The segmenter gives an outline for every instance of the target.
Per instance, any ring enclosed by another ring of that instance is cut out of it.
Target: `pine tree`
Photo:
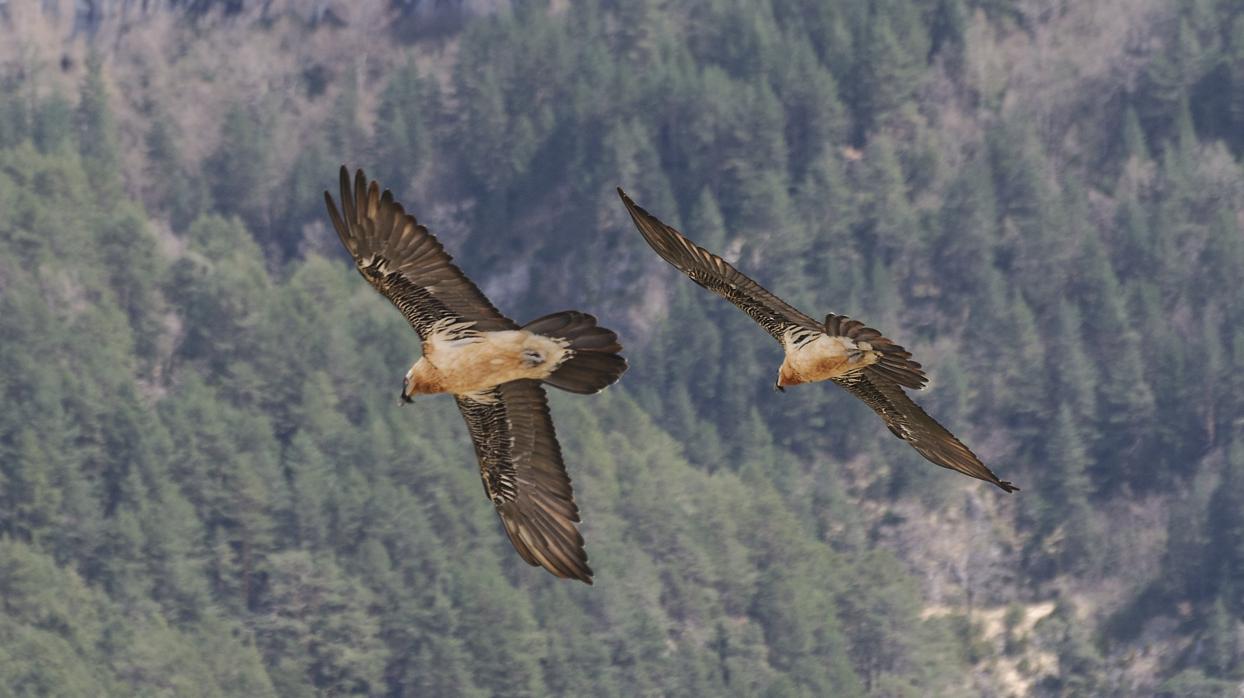
[[[852,97],[855,119],[855,141],[859,143],[870,140],[870,134],[882,126],[889,117],[910,99],[919,81],[918,64],[925,57],[912,52],[913,45],[901,43],[892,24],[891,12],[879,7],[876,12],[868,17],[861,40],[856,45],[853,73],[848,92]]]
[[[1119,132],[1123,158],[1125,161],[1133,159],[1143,162],[1149,160],[1151,155],[1146,136],[1134,107],[1130,104],[1124,109],[1122,128]]]
[[[944,58],[952,75],[959,75],[963,68],[969,19],[969,12],[963,0],[939,0],[930,30],[931,55],[939,55]]]
[[[75,115],[73,107],[68,100],[57,93],[38,103],[33,126],[33,139],[37,147],[44,153],[54,153],[65,147],[72,147],[75,122]]]
[[[999,236],[992,175],[987,159],[978,157],[968,161],[951,184],[939,215],[939,233],[932,246],[937,262],[938,275],[952,290],[959,291],[950,298],[971,298],[978,290],[979,270],[994,264],[994,246]]]
[[[1208,531],[1210,536],[1209,543],[1204,549],[1210,575],[1209,584],[1231,595],[1223,600],[1230,610],[1237,615],[1244,615],[1244,586],[1238,582],[1244,575],[1244,444],[1237,439],[1230,445],[1222,479],[1210,502]]]
[[[273,241],[285,259],[296,255],[303,242],[303,225],[323,217],[323,206],[322,193],[332,173],[340,163],[334,163],[317,140],[299,152],[290,168],[287,182],[283,188],[284,197],[273,235]],[[333,148],[333,152],[344,152],[338,148]]]
[[[1097,414],[1096,370],[1085,350],[1085,341],[1083,337],[1081,314],[1073,303],[1063,300],[1054,311],[1053,329],[1046,337],[1045,363],[1048,375],[1049,394],[1059,396],[1065,406],[1069,408],[1073,421],[1078,424],[1086,424],[1092,421]],[[1082,429],[1081,436],[1087,435]]]
[[[387,653],[378,638],[377,619],[366,612],[371,600],[365,588],[350,584],[331,560],[313,558],[305,552],[297,551],[275,555],[271,561],[271,578],[260,607],[261,615],[256,619],[257,639],[267,656],[265,660],[283,669],[290,683],[295,680],[328,694],[373,694],[384,689],[383,668]]]
[[[120,167],[115,120],[109,105],[109,94],[104,80],[102,56],[93,52],[88,58],[86,78],[81,89],[78,108],[78,147],[87,176],[102,201],[119,198],[121,183],[119,175]]]
[[[1097,347],[1101,370],[1097,396],[1099,432],[1103,435],[1097,445],[1097,459],[1107,468],[1102,474],[1108,477],[1125,477],[1137,485],[1145,481],[1153,482],[1145,463],[1128,462],[1128,457],[1143,457],[1146,440],[1152,432],[1151,426],[1155,407],[1155,399],[1145,375],[1138,337],[1130,325],[1122,293],[1103,246],[1095,236],[1089,236],[1084,242],[1079,260],[1084,287],[1082,293],[1085,325],[1094,329],[1092,336],[1086,337],[1090,346]]]
[[[1234,146],[1237,153],[1244,149],[1244,95],[1244,15],[1237,15],[1230,24],[1224,55],[1225,70],[1227,74],[1228,86],[1224,91],[1228,97],[1227,110],[1227,138]]]
[[[546,691],[540,680],[540,666],[543,656],[535,640],[538,628],[525,596],[501,578],[480,569],[477,574],[468,574],[455,591],[460,629],[456,636],[463,640],[463,647],[475,665],[489,667],[489,671],[476,676],[475,684],[494,695],[535,696],[545,695]]]
[[[155,189],[154,198],[167,213],[174,229],[180,231],[188,227],[205,207],[209,194],[202,178],[193,175],[184,160],[179,144],[180,134],[167,114],[157,106],[151,106],[150,111],[150,127],[145,138],[145,145],[147,149],[148,177]]]
[[[5,459],[7,463],[3,470],[4,512],[3,516],[4,528],[8,534],[19,540],[35,542],[47,534],[46,528],[56,523],[56,513],[60,507],[61,494],[54,485],[55,466],[53,455],[45,449],[41,439],[31,429],[24,429],[18,433],[13,449],[9,449]]]
[[[726,240],[726,229],[724,220],[715,197],[708,188],[702,188],[687,218],[687,233],[694,236],[698,244],[711,250],[724,248]]]
[[[1204,74],[1206,63],[1201,44],[1196,34],[1186,17],[1180,17],[1174,31],[1166,40],[1166,50],[1159,52],[1146,68],[1142,77],[1142,97],[1137,105],[1143,119],[1152,126],[1146,129],[1152,133],[1155,127],[1161,135],[1159,141],[1176,136],[1180,110],[1187,110],[1187,101],[1194,85]]]
[[[332,508],[330,504],[333,498],[335,478],[329,463],[305,431],[295,435],[284,455],[284,466],[291,480],[292,504],[295,530],[292,536],[308,549],[319,550],[328,548],[329,530],[332,520]]]
[[[1204,665],[1211,676],[1228,678],[1239,661],[1238,641],[1234,627],[1236,622],[1227,609],[1221,597],[1214,601],[1209,613],[1204,632],[1205,647],[1204,652]]]
[[[904,249],[916,244],[919,231],[907,194],[906,180],[891,139],[882,133],[870,140],[866,155],[867,164],[857,188],[861,200],[863,253],[872,259],[891,263]]]
[[[1059,567],[1065,572],[1078,575],[1085,573],[1096,560],[1100,550],[1100,535],[1094,526],[1089,498],[1092,493],[1088,474],[1092,469],[1092,463],[1082,442],[1081,433],[1085,426],[1077,423],[1069,406],[1061,405],[1048,440],[1046,463],[1051,475],[1047,500],[1054,505],[1048,511],[1049,519],[1042,524],[1047,532],[1061,527],[1061,543],[1058,554]]]
[[[837,145],[845,142],[848,128],[847,115],[838,95],[838,86],[832,74],[820,64],[810,43],[801,38],[788,48],[789,54],[779,65],[774,87],[784,107],[785,121],[785,134],[791,178],[797,181],[803,177],[812,163],[823,157]]]
[[[1116,244],[1116,258],[1121,278],[1152,278],[1157,272],[1157,267],[1160,261],[1156,237],[1149,225],[1147,215],[1143,207],[1132,193],[1124,196],[1120,204],[1116,220],[1116,225],[1121,238]]]
[[[0,79],[0,147],[7,148],[15,147],[31,136],[29,108],[25,96],[19,88],[21,84],[20,80],[10,76]]]
[[[378,177],[396,187],[415,178],[424,168],[431,152],[432,128],[438,113],[439,103],[434,86],[423,79],[413,61],[409,61],[392,75],[382,95],[377,117],[375,142],[381,157],[376,167]]]
[[[466,64],[460,64],[455,76],[457,93],[462,103],[458,137],[463,149],[463,156],[468,172],[486,191],[494,192],[504,189],[516,175],[525,170],[536,145],[531,124],[521,118],[510,121],[501,80],[493,68],[485,65],[472,74]]]
[[[269,140],[268,126],[253,109],[239,103],[234,105],[226,112],[221,125],[219,145],[204,163],[203,174],[208,183],[215,209],[223,214],[241,217],[250,229],[257,232],[266,230],[269,192],[265,184],[268,180]]]

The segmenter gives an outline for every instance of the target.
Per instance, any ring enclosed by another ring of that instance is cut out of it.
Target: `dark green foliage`
[[[1041,497],[1046,500],[1047,517],[1042,527],[1059,538],[1057,559],[1061,571],[1082,574],[1089,570],[1100,554],[1101,534],[1096,528],[1089,500],[1092,490],[1088,476],[1092,465],[1081,437],[1084,427],[1076,423],[1068,406],[1064,405],[1060,409],[1049,433],[1049,445],[1045,455],[1045,462],[1050,469],[1049,479],[1042,489]]]
[[[427,166],[431,148],[432,126],[437,121],[439,105],[433,85],[421,77],[413,61],[400,68],[390,79],[378,110],[376,131],[377,151],[382,155],[375,167],[378,178],[400,189],[402,182],[410,181]]]
[[[1162,683],[1156,694],[1159,698],[1225,698],[1231,695],[1237,688],[1236,683],[1208,677],[1200,669],[1189,669]]]
[[[146,135],[145,143],[147,150],[148,170],[155,186],[154,203],[165,211],[173,228],[182,232],[201,211],[209,196],[204,182],[186,166],[178,141],[182,136],[159,107],[153,107],[150,112],[150,128]]]
[[[255,107],[239,103],[234,105],[226,114],[220,127],[219,146],[204,164],[204,174],[216,210],[222,214],[241,217],[256,233],[267,231],[268,203],[263,185],[268,175],[267,169],[270,150],[268,127]]]
[[[98,54],[92,53],[87,60],[87,76],[81,88],[77,117],[78,135],[78,145],[82,158],[82,166],[88,178],[102,198],[116,196],[120,191],[119,156],[115,121],[109,103],[109,95],[105,84],[102,60]],[[52,146],[58,138],[49,132],[41,139],[41,145]],[[48,125],[54,128],[57,117],[53,115],[53,121]]]
[[[30,137],[30,120],[29,105],[25,94],[21,92],[22,80],[10,77],[0,78],[0,146],[8,148],[14,147]]]
[[[1214,603],[1209,612],[1204,635],[1205,643],[1204,665],[1210,674],[1219,677],[1230,677],[1242,658],[1235,626],[1236,622],[1221,599]]]
[[[34,128],[33,139],[38,148],[46,154],[67,146],[72,147],[74,131],[74,112],[71,103],[62,96],[58,94],[50,97],[39,105],[38,112],[34,120]],[[107,140],[116,136],[106,134],[90,134],[96,137],[101,137]]]
[[[859,143],[868,140],[872,132],[887,125],[887,121],[894,119],[902,107],[908,104],[919,80],[927,52],[919,49],[928,42],[924,27],[916,25],[903,26],[904,15],[913,12],[907,3],[869,5],[877,10],[859,20],[853,75],[850,82],[852,101],[856,118],[855,139]],[[912,30],[905,33],[904,28]]]
[[[1211,584],[1215,583],[1231,610],[1238,615],[1244,614],[1244,587],[1239,580],[1244,579],[1244,444],[1237,439],[1230,444],[1221,481],[1210,502],[1208,529],[1211,535],[1205,552]]]
[[[218,91],[224,115],[202,135],[177,129],[178,97],[145,86],[171,82],[100,54],[84,66],[75,102],[41,74],[0,77],[0,598],[0,683],[18,695],[957,695],[1004,651],[1019,662],[1031,646],[1055,653],[1058,670],[1035,679],[1034,691],[1051,695],[1128,694],[1111,679],[1137,640],[1169,627],[1179,651],[1138,692],[1218,696],[1240,678],[1244,608],[1244,469],[1238,421],[1244,410],[1244,311],[1238,153],[1244,148],[1244,16],[1226,2],[1186,2],[1141,27],[1117,70],[1137,70],[1125,93],[1071,76],[1057,91],[1072,114],[1028,113],[1022,46],[1065,10],[1037,15],[1012,0],[525,3],[476,19],[445,43],[393,43],[393,55],[305,69],[317,82],[310,99]],[[342,161],[380,176],[507,311],[522,320],[575,304],[622,333],[633,368],[621,385],[593,398],[552,397],[598,583],[592,589],[560,583],[516,559],[483,496],[461,422],[447,399],[398,408],[394,394],[418,347],[403,320],[347,267],[323,219],[321,193]],[[780,349],[735,309],[691,284],[642,245],[611,191],[616,186],[817,318],[831,311],[858,317],[912,350],[933,379],[919,401],[1025,492],[1010,499],[923,462],[859,403],[828,385],[771,391]],[[1059,608],[1027,637],[1018,611],[996,644],[971,613],[926,614],[960,593],[990,605],[1046,598],[1055,590],[1122,608]],[[1137,538],[1162,557],[1145,570],[1111,569],[1112,512],[1156,515]],[[959,551],[924,560],[921,534],[941,537],[965,515],[974,522]],[[327,14],[304,27],[315,42],[338,30]],[[272,37],[289,18],[264,17],[253,35]]]

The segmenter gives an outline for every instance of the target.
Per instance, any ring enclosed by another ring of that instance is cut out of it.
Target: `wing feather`
[[[476,331],[517,329],[517,325],[500,313],[452,261],[437,239],[399,204],[389,190],[381,192],[377,182],[368,180],[361,169],[356,172],[352,186],[348,170],[343,166],[340,171],[340,213],[328,191],[325,196],[329,217],[343,245],[354,259],[360,273],[377,290],[399,308],[420,337],[425,340],[439,321],[472,322]]]
[[[667,225],[638,205],[619,188],[618,193],[628,210],[637,228],[651,247],[665,260],[689,276],[692,280],[736,305],[772,335],[779,343],[783,343],[786,330],[792,326],[805,328],[815,332],[823,331],[822,325],[791,306],[739,271],[720,257],[699,246],[672,227]]]
[[[538,381],[521,380],[503,384],[482,393],[455,397],[468,427],[479,463],[485,492],[494,504],[506,533],[517,552],[528,564],[544,567],[556,576],[592,583],[592,571],[588,565],[583,539],[576,525],[580,519],[570,480],[566,473],[544,392]]]
[[[935,464],[993,484],[1008,492],[1020,489],[1010,482],[1000,480],[969,448],[929,415],[906,394],[901,386],[876,370],[876,364],[856,373],[832,379],[864,402],[878,414],[895,436],[907,442],[926,459]]]

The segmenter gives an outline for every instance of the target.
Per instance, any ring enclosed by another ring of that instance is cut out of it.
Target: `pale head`
[[[791,366],[784,360],[780,367],[777,379],[775,385],[775,389],[782,391],[787,387],[800,384],[805,382]]]
[[[442,385],[443,381],[439,371],[422,356],[406,373],[403,379],[401,398],[403,402],[408,403],[412,402],[414,396],[444,392]]]

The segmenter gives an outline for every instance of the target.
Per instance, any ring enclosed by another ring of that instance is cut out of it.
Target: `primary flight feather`
[[[615,333],[597,325],[594,316],[575,311],[556,312],[521,327],[500,313],[454,263],[436,238],[385,191],[358,170],[352,182],[346,167],[340,169],[340,210],[327,190],[325,198],[331,223],[365,279],[400,310],[422,340],[422,355],[404,376],[401,399],[409,403],[415,394],[452,393],[471,435],[486,495],[493,502],[508,538],[523,559],[558,576],[593,583],[578,523],[580,518],[551,419],[542,382],[574,393],[596,393],[618,380],[627,367]]]
[[[907,396],[903,388],[920,389],[928,381],[920,364],[911,360],[911,354],[876,330],[841,315],[830,314],[820,323],[786,303],[718,256],[702,248],[636,204],[619,187],[618,192],[643,238],[661,257],[703,287],[730,301],[751,317],[782,345],[785,353],[775,386],[780,390],[792,385],[828,380],[838,384],[863,401],[881,417],[890,431],[934,464],[989,482],[1008,492],[1020,489],[1011,483],[1000,479],[965,445]]]

